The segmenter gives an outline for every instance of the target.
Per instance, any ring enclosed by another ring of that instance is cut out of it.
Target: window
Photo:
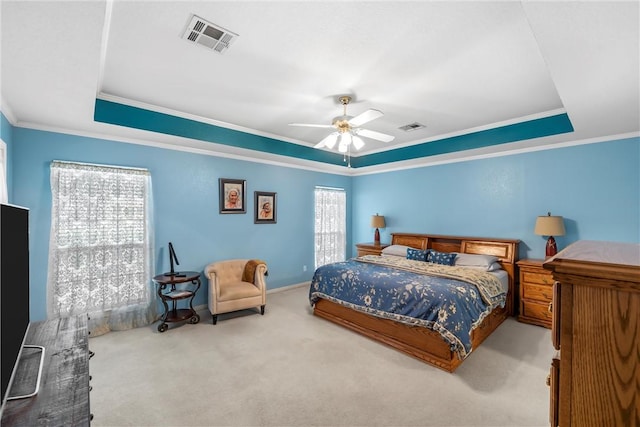
[[[315,269],[326,264],[345,260],[346,246],[346,192],[342,189],[316,187],[315,192]]]
[[[151,284],[150,263],[152,251],[150,232],[150,210],[151,180],[148,170],[53,161],[51,167],[52,213],[49,259],[48,287],[48,313],[50,318],[61,317],[86,313],[96,313],[98,317],[114,310],[135,308],[145,311],[151,307]],[[133,316],[140,319],[139,312]]]

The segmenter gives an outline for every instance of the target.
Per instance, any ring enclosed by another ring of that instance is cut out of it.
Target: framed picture
[[[255,199],[255,210],[254,223],[259,224],[267,223],[276,224],[276,192],[264,192],[254,191]]]
[[[219,178],[219,199],[220,213],[246,213],[246,180]]]

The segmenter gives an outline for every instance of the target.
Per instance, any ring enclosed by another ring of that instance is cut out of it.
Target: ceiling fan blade
[[[384,115],[380,110],[370,109],[350,119],[349,122],[350,125],[356,127],[373,120],[378,118]]]
[[[337,141],[339,135],[338,131],[330,134],[313,147],[316,148],[322,148],[326,146],[330,149],[334,146]]]
[[[365,129],[357,129],[356,132],[357,135],[377,140],[384,142],[390,142],[394,140],[395,138],[394,136],[374,131]]]
[[[325,128],[331,128],[335,127],[333,125],[319,124],[314,124],[294,123],[289,123],[290,126],[310,127]]]

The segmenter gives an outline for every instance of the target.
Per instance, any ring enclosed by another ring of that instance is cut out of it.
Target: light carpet
[[[200,312],[202,319],[199,324],[173,323],[164,334],[157,331],[157,324],[128,331],[110,333],[89,340],[90,349],[97,354],[89,361],[93,389],[90,398],[94,426],[548,426],[549,390],[545,383],[553,353],[549,330],[507,319],[452,375],[313,315],[307,299],[308,286],[268,294],[265,316],[250,310],[219,316],[218,324],[213,326],[208,311]]]

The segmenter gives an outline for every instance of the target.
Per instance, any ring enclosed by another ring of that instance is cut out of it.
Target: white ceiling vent
[[[238,36],[238,35],[223,28],[207,21],[195,15],[193,15],[182,38],[200,45],[222,54]]]

